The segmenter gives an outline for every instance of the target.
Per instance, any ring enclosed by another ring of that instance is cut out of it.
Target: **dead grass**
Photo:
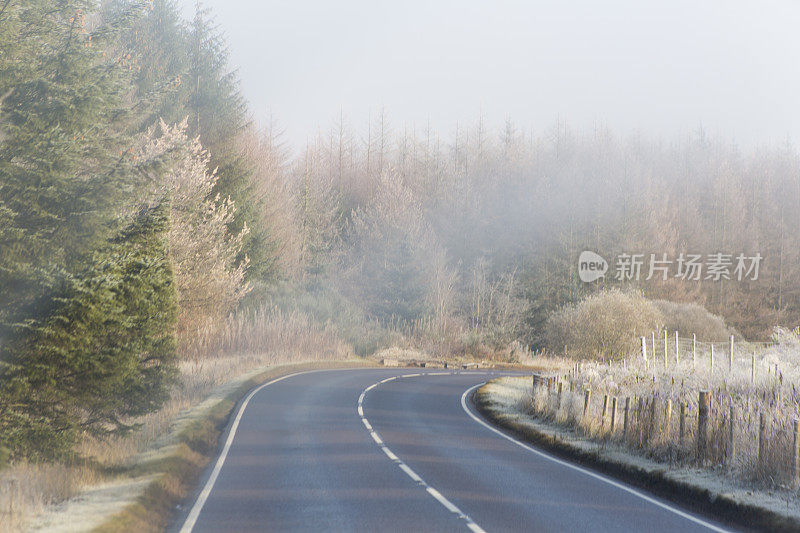
[[[651,351],[649,361],[637,358],[611,363],[580,362],[552,374],[554,381],[543,383],[525,396],[523,407],[530,413],[544,420],[581,431],[583,435],[602,442],[614,441],[641,455],[671,465],[688,465],[715,470],[737,483],[768,490],[779,489],[795,491],[793,425],[800,417],[800,390],[796,384],[800,378],[800,331],[778,330],[776,340],[781,341],[769,346],[741,344],[736,346],[731,362],[728,343],[716,344],[714,367],[711,363],[710,345],[699,342],[694,355],[680,340],[677,361],[674,350],[674,337],[668,339],[667,351]],[[711,397],[707,445],[704,450],[698,447],[698,398],[701,391],[708,392]],[[584,411],[587,391],[591,391],[588,406]],[[759,430],[763,416],[764,431]],[[626,428],[626,402],[628,407]]]
[[[796,532],[800,526],[800,509],[796,504],[796,495],[788,491],[756,490],[751,486],[734,484],[722,472],[699,468],[694,465],[666,465],[661,461],[645,457],[630,448],[623,442],[593,437],[577,426],[567,427],[562,423],[540,416],[533,417],[525,414],[530,407],[531,377],[503,377],[492,380],[477,390],[473,398],[476,408],[488,419],[523,440],[534,444],[568,460],[591,468],[668,499],[679,502],[698,513],[714,516],[716,520],[729,523],[735,529],[777,532],[781,531]]]

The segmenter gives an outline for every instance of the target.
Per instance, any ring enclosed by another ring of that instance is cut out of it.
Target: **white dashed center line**
[[[391,377],[378,382],[366,388],[361,394],[358,400],[357,411],[364,425],[367,429],[373,439],[381,448],[385,455],[391,460],[413,481],[425,489],[427,493],[431,496],[445,508],[459,519],[464,521],[466,526],[474,533],[485,533],[485,531],[469,517],[437,490],[426,483],[418,474],[399,458],[389,449],[364,415],[363,404],[366,393],[378,385],[397,379],[398,377]],[[408,374],[400,376],[399,378],[403,378],[418,377],[424,374]],[[444,372],[439,372],[431,375],[446,375],[452,373]]]

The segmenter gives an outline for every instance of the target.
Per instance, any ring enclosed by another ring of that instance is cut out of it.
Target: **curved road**
[[[204,485],[175,529],[185,532],[254,531],[448,531],[721,531],[724,527],[664,501],[521,444],[483,423],[464,399],[470,389],[492,377],[492,372],[416,372],[406,369],[354,369],[307,372],[286,377],[255,390],[235,420],[219,459],[204,479]]]

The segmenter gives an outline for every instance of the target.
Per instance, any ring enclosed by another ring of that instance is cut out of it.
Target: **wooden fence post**
[[[793,425],[793,486],[796,491],[800,487],[800,420],[794,418]]]
[[[589,407],[591,395],[591,391],[590,389],[586,389],[584,396],[584,401],[583,418],[585,421],[587,414],[587,412]]]
[[[557,400],[556,412],[561,409],[562,394],[563,382],[559,381],[558,385]]]
[[[734,356],[734,335],[730,335],[729,357],[729,373],[732,372]]]
[[[736,452],[735,447],[735,438],[734,440],[736,414],[735,407],[732,402],[729,409],[729,423],[728,446],[728,457],[729,465],[732,469],[735,459]]]
[[[654,331],[651,331],[651,342],[652,352],[653,366],[657,365],[656,347],[655,342],[655,335]]]
[[[626,397],[624,407],[623,431],[623,437],[627,439],[628,433],[629,421],[630,397]]]
[[[766,439],[766,418],[764,413],[760,411],[759,416],[759,423],[758,446],[758,462],[760,466],[763,466],[766,458],[766,448],[767,444]]]
[[[602,410],[601,421],[601,428],[604,427],[606,417],[608,408],[608,394],[604,395]]]
[[[710,405],[710,392],[706,391],[700,391],[698,401],[698,421],[697,444],[697,454],[698,458],[701,462],[705,462],[707,452],[709,417]]]
[[[713,374],[714,362],[714,354],[715,356],[714,349],[714,345],[715,344],[711,343],[710,358],[710,373]]]
[[[616,422],[617,404],[617,397],[613,397],[611,405],[611,415],[610,432],[613,436],[615,429]]]
[[[649,418],[649,422],[648,441],[654,437],[656,418],[656,400],[655,395],[651,400]]]
[[[681,446],[684,444],[685,432],[686,407],[686,403],[681,401],[680,406],[679,434],[680,442]]]
[[[638,400],[636,422],[637,420],[637,440],[639,445],[641,445],[643,441],[644,437],[643,426],[643,411],[644,409],[643,398],[640,396]]]
[[[667,441],[669,440],[670,432],[670,426],[672,410],[672,400],[667,398],[665,412],[664,435]]]
[[[641,338],[641,354],[644,361],[647,362],[647,354],[646,339],[643,335]]]

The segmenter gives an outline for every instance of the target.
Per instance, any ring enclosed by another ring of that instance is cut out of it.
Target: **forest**
[[[341,114],[300,148],[284,143],[277,120],[259,125],[242,94],[222,35],[209,11],[200,9],[186,22],[173,1],[6,0],[0,12],[0,462],[73,459],[86,435],[101,439],[138,430],[137,418],[160,409],[174,393],[181,362],[262,350],[265,322],[296,321],[304,331],[319,330],[361,358],[399,344],[443,357],[513,359],[515,351],[558,352],[563,348],[545,334],[549,316],[604,289],[634,291],[648,298],[701,305],[753,342],[768,339],[775,326],[795,327],[800,319],[800,157],[790,142],[746,148],[710,136],[699,126],[690,137],[668,139],[617,133],[607,126],[578,131],[563,123],[518,127],[511,116],[497,132],[478,114],[448,133],[392,121],[390,110],[380,110],[366,124],[352,124]],[[668,276],[615,277],[613,259],[624,253],[675,259],[682,254],[731,255],[730,275],[715,279]],[[585,249],[598,253],[613,267],[606,276],[588,284],[578,279],[578,257]],[[738,279],[733,272],[738,255],[762,257],[758,275]]]

